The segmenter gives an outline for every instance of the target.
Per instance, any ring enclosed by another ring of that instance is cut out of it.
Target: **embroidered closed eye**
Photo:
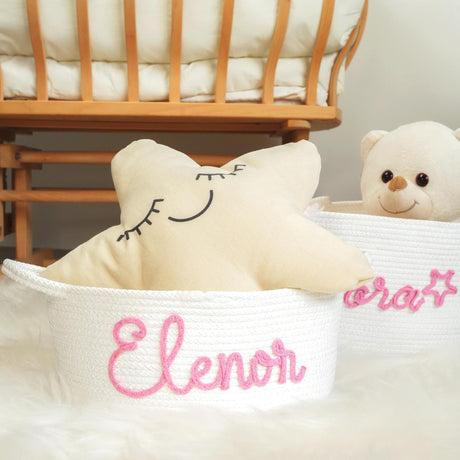
[[[135,226],[125,231],[117,238],[117,242],[121,241],[125,238],[128,242],[130,238],[130,234],[135,232],[139,235],[142,235],[141,226],[144,224],[152,225],[150,218],[153,213],[157,213],[161,212],[156,207],[156,203],[164,201],[164,199],[155,199],[145,217]],[[198,218],[204,214],[210,207],[213,201],[214,195],[213,190],[209,190],[209,195],[208,200],[200,211],[190,216],[177,218],[179,217],[168,216],[168,220],[180,223],[189,222]],[[244,170],[247,165],[243,164],[235,164],[233,167],[233,171],[226,173],[227,172],[211,173],[198,173],[195,180],[199,180],[203,176],[207,177],[209,181],[215,176],[225,179],[226,176],[236,176],[236,173]]]
[[[232,172],[228,173],[221,172],[217,173],[201,173],[197,174],[196,179],[197,180],[199,180],[202,176],[207,177],[210,182],[214,177],[218,177],[224,180],[226,176],[235,176],[237,171],[238,172],[244,170],[244,168],[248,165],[242,164],[235,164]]]
[[[136,232],[138,236],[142,234],[140,227],[144,224],[152,225],[152,221],[150,220],[150,216],[154,213],[159,213],[160,211],[155,207],[156,203],[164,201],[164,199],[155,199],[152,204],[146,216],[136,225],[130,229],[127,230],[117,238],[117,243],[125,238],[129,241],[130,235],[128,234]],[[203,207],[200,211],[190,216],[182,217],[178,218],[178,217],[169,216],[168,220],[179,223],[183,223],[192,221],[202,216],[210,207],[213,201],[214,193],[212,189],[209,192],[209,196],[207,201]]]
[[[188,222],[193,220],[203,215],[209,208],[210,207],[213,200],[214,195],[213,194],[213,190],[209,190],[209,196],[208,201],[205,205],[202,210],[195,214],[194,215],[183,218],[177,218],[170,216],[169,215],[168,219],[175,222]]]
[[[164,201],[164,199],[154,199],[152,205],[147,214],[138,224],[130,229],[127,230],[122,234],[118,237],[117,242],[121,241],[124,237],[127,240],[129,240],[129,234],[133,232],[135,232],[139,235],[141,235],[141,232],[140,227],[145,223],[149,225],[152,225],[152,221],[150,220],[150,216],[154,213],[158,213],[161,211],[155,208],[156,204],[156,203]]]

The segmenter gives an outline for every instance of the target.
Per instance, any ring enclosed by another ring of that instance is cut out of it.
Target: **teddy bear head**
[[[460,129],[454,131],[439,123],[426,121],[404,125],[390,132],[378,130],[370,131],[361,141],[361,157],[363,161],[363,169],[361,181],[361,188],[364,210],[370,214],[405,218],[450,221],[460,218]]]

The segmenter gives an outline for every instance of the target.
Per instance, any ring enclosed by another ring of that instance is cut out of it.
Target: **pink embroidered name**
[[[344,296],[344,302],[348,307],[353,308],[369,303],[380,294],[383,294],[378,303],[379,308],[383,310],[387,310],[391,307],[400,310],[407,308],[415,312],[418,311],[425,302],[425,297],[430,296],[434,296],[434,303],[438,308],[443,305],[447,295],[454,295],[458,292],[457,288],[450,283],[455,272],[449,269],[443,276],[436,268],[431,271],[431,282],[421,290],[421,291],[409,285],[402,287],[389,299],[390,294],[383,277],[376,277],[373,283],[374,290],[372,293],[367,286],[363,286],[355,290],[346,292]],[[443,285],[438,288],[437,285],[439,281],[444,281]]]
[[[290,380],[295,383],[302,381],[306,372],[306,367],[302,366],[296,372],[296,357],[295,352],[285,348],[281,339],[275,339],[272,344],[272,351],[276,358],[271,357],[266,351],[258,350],[250,360],[248,376],[245,376],[243,357],[237,351],[226,356],[223,352],[217,355],[218,367],[215,379],[207,384],[201,380],[212,369],[212,361],[209,357],[203,356],[196,359],[191,366],[191,376],[187,384],[181,388],[175,385],[170,369],[183,343],[185,329],[183,319],[178,315],[171,315],[165,321],[161,329],[160,342],[160,360],[162,371],[160,378],[152,387],[141,390],[134,390],[126,387],[115,377],[115,369],[118,358],[126,352],[136,350],[138,342],[143,340],[148,332],[145,325],[139,318],[124,318],[114,326],[113,336],[119,347],[112,355],[109,362],[109,379],[119,392],[131,397],[140,398],[154,394],[166,384],[173,393],[180,395],[186,395],[194,387],[207,391],[219,388],[225,390],[229,388],[231,383],[231,374],[234,363],[236,367],[236,374],[239,385],[245,390],[254,386],[265,386],[270,380],[273,368],[278,367],[279,371],[278,383],[286,383],[288,370]],[[131,334],[134,341],[125,341],[120,336],[121,329],[128,324],[134,325],[139,329]],[[168,336],[170,328],[173,324],[177,324],[177,338],[171,351],[168,355],[167,348]],[[264,375],[259,377],[259,367],[264,368]]]

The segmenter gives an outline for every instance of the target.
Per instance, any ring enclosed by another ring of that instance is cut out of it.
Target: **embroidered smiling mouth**
[[[417,204],[419,204],[415,199],[413,203],[409,208],[399,211],[391,211],[385,208],[381,202],[380,199],[380,197],[378,197],[378,201],[381,207],[385,212],[396,215],[396,214],[400,214],[408,212],[414,208]]]

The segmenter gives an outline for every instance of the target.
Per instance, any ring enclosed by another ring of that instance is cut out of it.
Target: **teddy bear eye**
[[[416,177],[416,181],[417,185],[421,187],[425,187],[428,184],[429,180],[429,176],[424,173],[419,173]]]
[[[392,171],[388,170],[387,170],[382,174],[381,178],[384,183],[386,183],[390,181],[393,177],[393,175]]]

